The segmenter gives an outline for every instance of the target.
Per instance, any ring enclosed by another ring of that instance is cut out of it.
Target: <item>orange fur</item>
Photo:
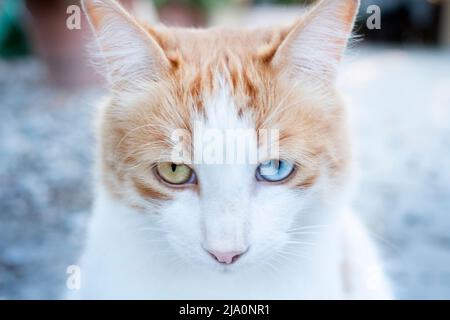
[[[208,117],[202,103],[217,90],[215,77],[220,74],[228,83],[239,114],[251,114],[257,129],[280,129],[280,157],[294,161],[299,165],[294,176],[284,183],[292,188],[307,188],[314,184],[322,170],[327,170],[336,181],[344,177],[350,158],[345,120],[345,109],[339,96],[331,85],[314,83],[307,80],[294,80],[286,74],[289,58],[278,59],[279,48],[285,48],[287,36],[297,31],[303,20],[290,27],[249,30],[222,28],[202,30],[142,26],[149,38],[159,47],[165,56],[158,61],[170,61],[167,65],[162,66],[166,71],[158,82],[149,84],[146,90],[130,101],[126,107],[117,105],[114,99],[109,100],[100,114],[101,120],[100,136],[103,179],[114,195],[126,199],[125,190],[131,186],[144,198],[155,200],[166,200],[171,198],[176,190],[160,183],[151,173],[152,165],[159,161],[168,161],[171,148],[170,135],[174,129],[182,128],[191,134],[193,118],[197,113]],[[185,147],[190,152],[192,136],[188,136]],[[276,55],[278,63],[272,63]]]

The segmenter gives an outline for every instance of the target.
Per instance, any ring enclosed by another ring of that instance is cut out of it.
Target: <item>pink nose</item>
[[[244,252],[244,251],[239,252],[235,251],[229,252],[220,252],[212,250],[207,251],[210,253],[213,258],[214,258],[219,262],[225,264],[230,264],[235,262]]]

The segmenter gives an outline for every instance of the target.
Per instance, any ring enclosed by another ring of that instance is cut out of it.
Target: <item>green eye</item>
[[[196,183],[196,177],[194,171],[188,166],[184,164],[177,164],[169,162],[165,162],[163,163],[159,163],[156,167],[156,171],[160,178],[166,182],[175,185],[192,184]]]

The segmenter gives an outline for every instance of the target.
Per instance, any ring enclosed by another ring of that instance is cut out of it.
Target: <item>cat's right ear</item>
[[[164,52],[157,42],[119,3],[114,0],[82,0],[81,2],[90,24],[95,34],[96,45],[95,52],[92,55],[96,64],[100,64],[101,69],[107,78],[112,88],[115,89],[125,90],[131,87],[138,88],[148,85],[149,83],[157,81],[164,77],[169,68],[170,64]]]

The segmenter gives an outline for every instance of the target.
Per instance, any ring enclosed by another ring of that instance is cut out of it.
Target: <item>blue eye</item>
[[[293,172],[295,168],[295,164],[282,160],[269,160],[271,161],[264,162],[260,164],[256,171],[256,179],[260,181],[277,182],[284,180],[290,176]]]

